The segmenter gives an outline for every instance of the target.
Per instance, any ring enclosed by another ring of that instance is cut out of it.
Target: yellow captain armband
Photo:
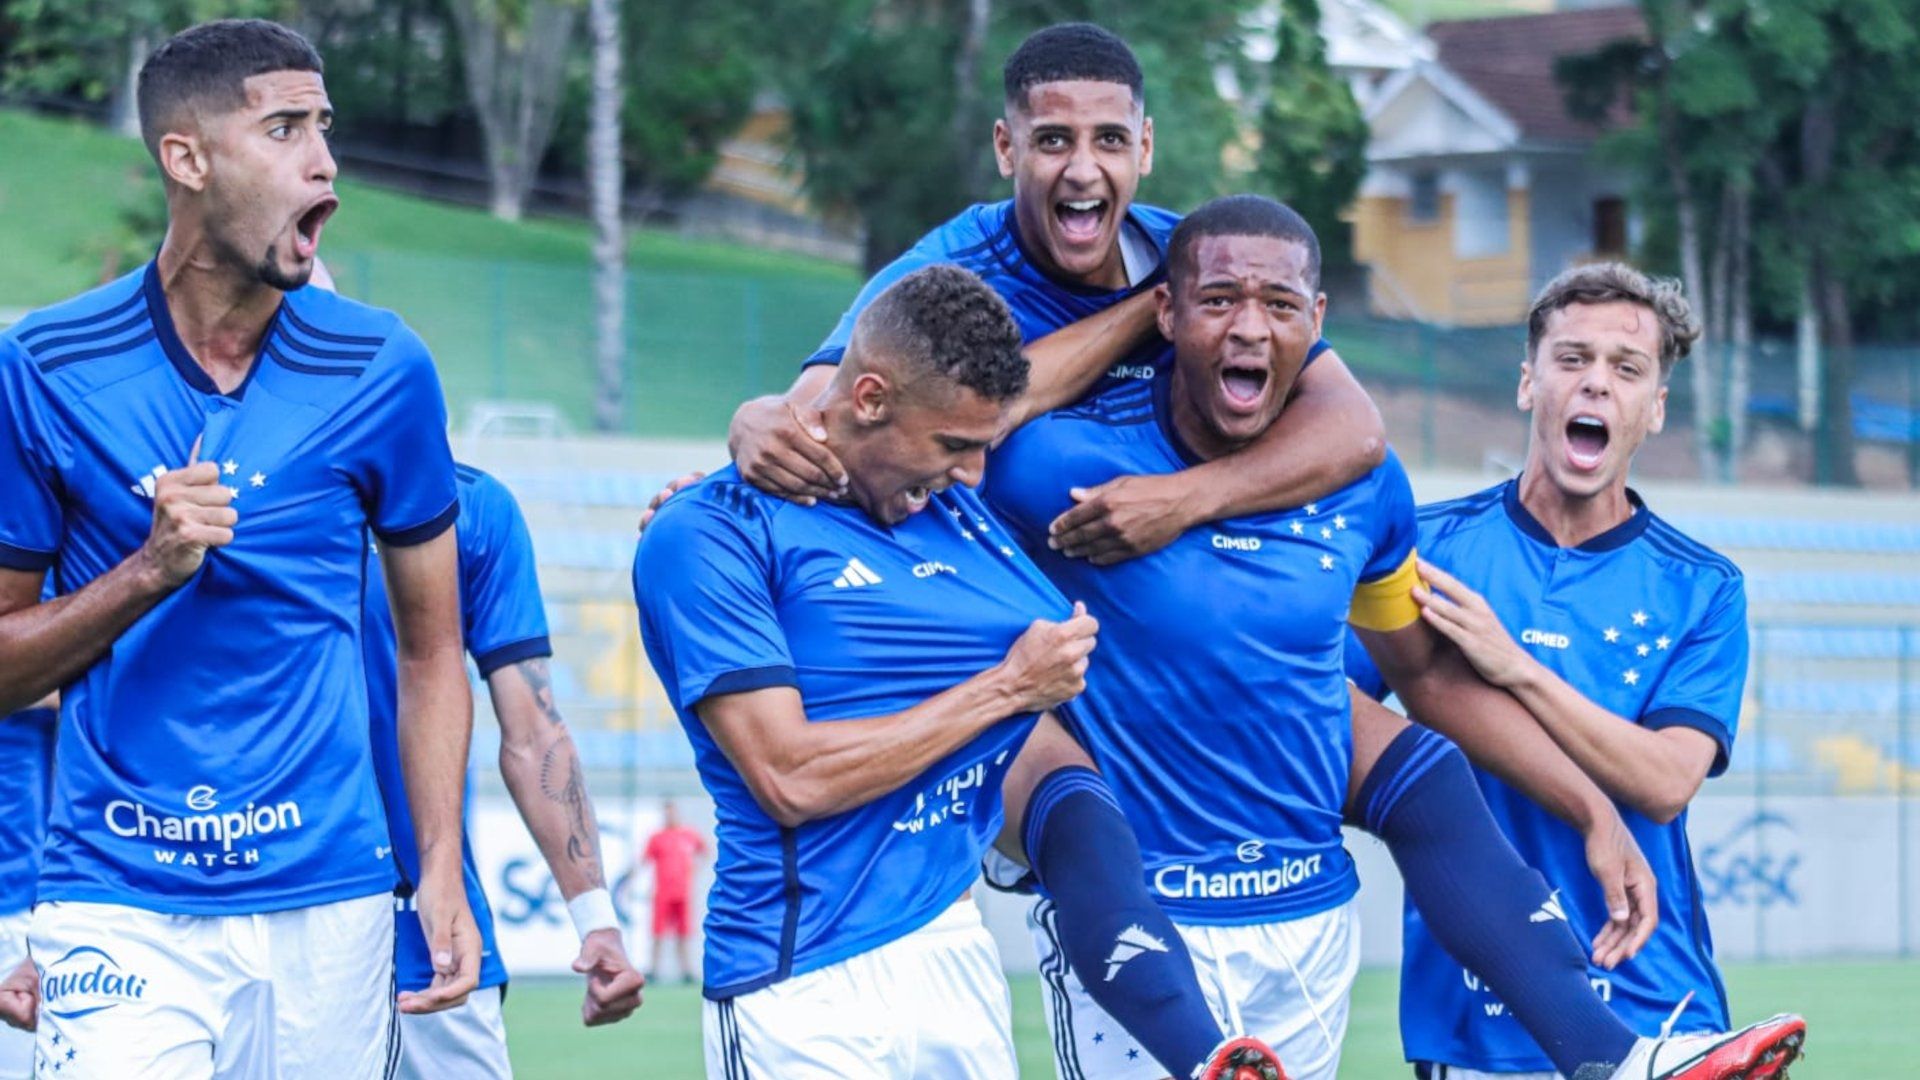
[[[1373,581],[1358,584],[1352,596],[1348,622],[1357,628],[1380,632],[1392,632],[1412,624],[1420,618],[1420,607],[1411,595],[1411,590],[1421,583],[1416,568],[1418,552],[1410,552],[1401,565],[1389,574]]]

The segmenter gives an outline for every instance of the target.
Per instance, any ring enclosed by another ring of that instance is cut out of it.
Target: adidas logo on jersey
[[[857,558],[850,558],[844,570],[833,582],[834,588],[856,588],[880,584],[883,579],[866,566]]]
[[[1107,960],[1107,969],[1105,981],[1111,982],[1127,962],[1149,951],[1167,953],[1169,949],[1165,942],[1135,924],[1129,926],[1117,936],[1115,945]]]
[[[149,500],[154,499],[157,479],[169,471],[165,465],[157,465],[149,472],[139,477],[135,483],[129,486],[132,492]]]
[[[1545,923],[1556,919],[1564,922],[1569,921],[1563,907],[1558,898],[1558,890],[1554,890],[1544,904],[1536,911],[1529,916],[1529,922],[1534,923]]]

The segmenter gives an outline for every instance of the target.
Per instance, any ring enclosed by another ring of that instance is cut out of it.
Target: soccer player
[[[12,974],[5,984],[0,984],[0,1016],[11,1028],[0,1032],[0,1080],[23,1080],[33,1075],[37,974],[28,955],[27,936],[49,806],[58,701],[56,693],[26,709],[0,720],[0,753],[10,765],[9,782],[0,793],[0,970]]]
[[[1028,389],[1029,368],[1004,302],[970,273],[941,266],[903,277],[864,311],[820,411],[847,468],[848,502],[802,507],[759,492],[728,467],[686,489],[659,511],[636,551],[634,580],[646,650],[694,747],[701,781],[715,800],[719,854],[709,905],[705,954],[705,1039],[708,1076],[995,1078],[1017,1075],[1006,987],[995,948],[966,892],[1002,824],[1001,779],[1041,713],[1079,694],[1097,628],[998,536],[970,526],[988,513],[970,487],[1012,403]]]
[[[1620,1017],[1635,1031],[1723,1032],[1731,1021],[1685,832],[1686,806],[1706,777],[1725,770],[1737,722],[1747,666],[1746,603],[1738,567],[1658,518],[1626,484],[1631,462],[1643,441],[1663,427],[1668,379],[1700,331],[1680,288],[1615,262],[1570,269],[1545,286],[1531,307],[1517,402],[1531,416],[1529,453],[1521,476],[1481,492],[1420,509],[1425,620],[1456,644],[1485,679],[1514,693],[1555,739],[1613,798],[1656,870],[1662,919],[1649,944],[1629,962],[1590,975]],[[1549,1080],[1556,1066],[1510,1018],[1490,991],[1439,947],[1417,910],[1406,917],[1401,1016],[1404,1047],[1423,1077],[1468,1080],[1496,1076]],[[1578,838],[1495,776],[1476,769],[1476,777],[1505,833],[1556,890],[1552,914],[1588,931],[1604,922],[1604,905],[1584,871]],[[1711,1036],[1676,1042],[1671,1053],[1722,1053]],[[1364,689],[1382,691],[1370,666],[1356,654],[1353,674]],[[1792,1056],[1788,1051],[1747,1075],[1765,1077],[1781,1074]]]
[[[1046,528],[1074,488],[1135,471],[1170,471],[1245,444],[1271,425],[1321,328],[1317,243],[1304,220],[1270,200],[1245,196],[1213,201],[1183,221],[1169,243],[1169,282],[1159,290],[1161,328],[1174,344],[1174,365],[1147,384],[1123,384],[1015,430],[996,451],[988,475],[988,498],[1051,578],[1101,619],[1109,645],[1070,717],[1136,830],[1154,889],[1179,926],[1218,1006],[1239,1026],[1273,1043],[1294,1077],[1333,1076],[1345,1017],[1344,996],[1357,962],[1348,901],[1357,887],[1338,829],[1349,792],[1350,749],[1341,654],[1348,619],[1399,691],[1497,770],[1570,821],[1613,813],[1593,804],[1579,771],[1510,697],[1481,681],[1421,623],[1414,602],[1412,493],[1394,458],[1344,490],[1290,511],[1241,517],[1186,534],[1157,553],[1104,570],[1046,548]],[[1698,1044],[1633,1038],[1588,995],[1574,993],[1558,1003],[1580,1015],[1556,1019],[1555,1062],[1568,1077],[1720,1077],[1789,1050],[1801,1022],[1785,1017],[1732,1038],[1718,1056],[1697,1057]],[[1486,812],[1476,798],[1449,799],[1433,778],[1464,774],[1459,752],[1410,727],[1377,752],[1356,801],[1369,824],[1409,812],[1432,818]],[[1579,965],[1581,952],[1562,926],[1529,930],[1545,890],[1498,853],[1469,847],[1456,853],[1483,892],[1467,901],[1508,919],[1513,951]],[[1079,984],[1055,979],[1052,1016],[1071,1044],[1059,1050],[1062,1075],[1155,1076],[1101,1046],[1109,1017],[1080,991],[1089,973],[1079,968]],[[1060,945],[1044,901],[1038,919],[1043,963]],[[1418,772],[1392,764],[1406,753],[1434,758]],[[1562,984],[1583,981],[1584,971],[1540,972]],[[1402,774],[1400,790],[1382,789],[1378,779]],[[1559,954],[1528,937],[1559,938]],[[1232,801],[1198,795],[1238,789]]]
[[[64,1077],[373,1077],[384,1073],[393,1041],[391,860],[374,772],[361,641],[371,534],[379,540],[398,638],[398,728],[422,866],[415,895],[435,970],[432,986],[397,1002],[408,1013],[459,1005],[476,980],[479,948],[461,884],[460,803],[472,708],[461,660],[455,481],[438,382],[424,344],[394,316],[304,286],[335,198],[321,60],[304,38],[270,22],[222,21],[189,28],[160,46],[141,69],[138,97],[144,139],[165,178],[170,227],[155,261],[122,279],[17,322],[0,345],[0,709],[10,710],[63,688],[49,832],[29,937],[42,976],[37,1051]],[[37,600],[50,569],[60,597]]]
[[[709,847],[698,831],[679,822],[674,802],[665,803],[663,826],[649,837],[642,848],[640,860],[652,866],[654,871],[651,930],[653,937],[650,977],[659,978],[666,940],[672,938],[682,981],[691,983],[694,979],[689,949],[692,880],[697,863],[706,857]]]
[[[466,649],[489,690],[501,731],[500,768],[503,779],[567,903],[582,948],[572,967],[588,979],[581,1017],[588,1026],[618,1022],[639,1007],[643,978],[630,964],[602,868],[599,832],[578,753],[554,702],[549,669],[551,650],[531,538],[513,495],[493,477],[471,466],[456,465],[460,507],[456,530],[459,552],[461,612]],[[422,1080],[448,1076],[477,1080],[511,1077],[502,1009],[508,974],[496,948],[493,919],[469,842],[463,844],[463,878],[482,949],[478,985],[463,1006],[428,1014],[402,1016],[399,1076]],[[365,637],[376,768],[386,802],[395,860],[404,884],[394,907],[395,982],[402,992],[417,993],[430,988],[435,971],[411,896],[421,863],[414,845],[395,716],[395,637],[385,605],[369,604]],[[371,564],[369,592],[377,596],[378,563]]]

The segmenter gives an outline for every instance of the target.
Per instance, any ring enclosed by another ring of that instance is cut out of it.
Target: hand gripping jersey
[[[492,476],[470,466],[457,465],[460,509],[457,525],[464,641],[482,679],[515,662],[552,655],[530,534],[512,494]],[[420,880],[419,856],[401,766],[397,726],[397,665],[395,632],[387,604],[369,603],[365,642],[376,771],[385,802],[394,856],[403,881],[410,886]],[[434,978],[431,959],[409,888],[396,904],[395,953],[397,986],[403,990],[424,990]],[[466,894],[482,940],[480,989],[506,983],[508,975],[496,948],[495,925],[474,856],[469,828],[462,839]],[[377,558],[370,565],[369,596],[384,598],[384,583]],[[472,810],[472,784],[469,780],[465,805]]]
[[[232,393],[221,393],[180,343],[152,265],[67,303],[27,316],[0,341],[0,566],[52,572],[58,593],[77,591],[139,549],[150,531],[156,479],[185,464],[197,438],[201,460],[218,463],[240,517],[232,545],[210,552],[198,573],[134,623],[66,692],[51,819],[38,899],[116,903],[176,914],[225,915],[296,908],[387,891],[394,878],[371,760],[361,634],[368,589],[369,533],[392,545],[425,542],[452,526],[458,507],[439,385],[424,344],[393,315],[311,287],[287,294],[268,328],[251,371]]]
[[[1732,562],[1686,537],[1629,493],[1634,509],[1631,519],[1575,548],[1561,548],[1520,502],[1518,479],[1463,498],[1420,508],[1419,538],[1422,555],[1483,595],[1521,647],[1595,703],[1645,728],[1690,727],[1710,735],[1720,748],[1712,773],[1724,771],[1736,728],[1748,660],[1743,578]],[[1676,1026],[1678,1031],[1723,1030],[1730,1026],[1726,996],[1712,957],[1711,935],[1686,833],[1686,814],[1662,826],[1622,804],[1621,814],[1649,861],[1658,883],[1659,925],[1642,953],[1613,971],[1591,970],[1596,989],[1631,1029],[1653,1035],[1690,990],[1694,995]],[[1401,1017],[1408,1058],[1499,1072],[1551,1071],[1552,1065],[1496,998],[1446,955],[1410,906],[1406,914]],[[1475,770],[1489,806],[1522,857],[1546,877],[1577,936],[1587,941],[1607,922],[1603,896],[1588,870],[1581,836],[1493,775]],[[1381,689],[1369,664],[1356,663],[1354,675],[1362,689]]]
[[[1139,837],[1151,891],[1176,921],[1240,926],[1305,917],[1345,903],[1358,885],[1340,830],[1350,766],[1350,708],[1341,654],[1350,609],[1379,606],[1375,593],[1405,596],[1413,538],[1413,503],[1406,478],[1396,457],[1319,503],[1197,527],[1156,553],[1107,568],[1065,558],[1045,547],[1047,524],[1072,504],[1067,491],[1124,475],[1174,473],[1198,462],[1171,427],[1169,371],[1148,383],[1123,384],[1081,404],[1035,420],[1010,436],[989,461],[987,498],[1056,585],[1099,618],[1102,639],[1090,666],[1087,692],[1066,709]]]
[[[779,686],[797,687],[809,724],[881,716],[916,705],[996,665],[1034,619],[1063,619],[1071,608],[991,518],[974,491],[956,487],[935,495],[927,509],[889,528],[848,506],[799,507],[759,493],[730,466],[669,499],[645,533],[636,556],[634,580],[646,650],[693,746],[700,779],[715,801],[717,860],[705,927],[705,994],[722,1001],[869,951],[926,925],[963,895],[1002,824],[1001,778],[1035,721],[1033,714],[1008,717],[889,794],[862,806],[786,829],[766,814],[697,715],[695,706],[710,697]]]

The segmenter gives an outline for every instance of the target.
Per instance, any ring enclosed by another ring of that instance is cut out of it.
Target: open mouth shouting
[[[1235,412],[1250,414],[1257,412],[1263,403],[1266,389],[1271,378],[1270,369],[1265,365],[1227,361],[1220,370],[1219,379],[1223,397],[1228,407]]]
[[[1598,469],[1605,459],[1605,453],[1610,441],[1610,432],[1605,420],[1591,414],[1574,415],[1566,424],[1567,460],[1572,467],[1583,472],[1588,472]]]
[[[327,221],[338,207],[339,202],[336,196],[328,193],[311,204],[299,215],[294,224],[294,250],[297,258],[304,261],[313,259],[317,252],[321,233]]]
[[[1054,216],[1062,237],[1069,243],[1075,245],[1086,245],[1094,243],[1101,237],[1111,204],[1105,199],[1090,198],[1058,201],[1054,206]]]

